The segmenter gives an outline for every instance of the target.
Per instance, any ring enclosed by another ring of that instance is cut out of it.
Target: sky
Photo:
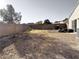
[[[76,5],[77,0],[0,0],[0,9],[5,8],[7,4],[12,4],[16,11],[17,12],[21,12],[22,16],[21,24],[22,23],[30,23],[34,22],[34,23],[38,21],[45,21],[43,20],[48,19],[52,22],[62,20],[69,17],[69,16],[72,12],[74,9],[74,8]]]

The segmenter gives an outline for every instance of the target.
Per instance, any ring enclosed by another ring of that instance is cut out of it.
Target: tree
[[[46,19],[45,21],[44,19],[44,24],[53,24],[48,20],[50,19]]]
[[[15,24],[20,23],[22,16],[20,12],[19,13],[15,12],[15,10],[12,5],[7,5],[7,9],[1,9],[0,11],[0,15],[2,18],[4,22],[9,23],[17,23]]]

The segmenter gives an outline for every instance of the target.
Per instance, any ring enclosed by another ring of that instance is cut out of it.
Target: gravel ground
[[[15,37],[9,38],[0,39],[0,59],[79,59],[79,40],[76,39],[74,34],[64,33],[59,33],[54,31],[42,30],[32,30],[32,31],[27,34],[28,33],[21,34]]]

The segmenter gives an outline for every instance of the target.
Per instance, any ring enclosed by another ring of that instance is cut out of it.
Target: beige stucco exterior
[[[71,29],[73,29],[73,24],[74,26],[73,22],[76,21],[76,25],[75,23],[76,29],[79,29],[79,3],[76,8],[70,17],[69,20],[68,28]]]

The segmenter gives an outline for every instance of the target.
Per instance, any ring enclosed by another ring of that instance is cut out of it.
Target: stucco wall
[[[21,24],[16,24],[18,25],[14,24],[0,24],[0,37],[6,35],[14,34],[23,32],[27,30],[28,30],[28,26]]]
[[[69,24],[68,28],[71,29],[72,29],[72,21],[79,18],[79,4],[69,19]]]

